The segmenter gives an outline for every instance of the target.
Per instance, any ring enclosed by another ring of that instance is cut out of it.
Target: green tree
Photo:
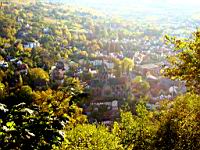
[[[47,84],[48,81],[49,83],[49,78],[50,80],[48,73],[41,68],[34,68],[30,70],[29,73],[30,85],[33,85],[34,87],[38,85],[39,85],[43,86]]]
[[[148,82],[141,77],[143,76],[136,76],[132,81],[132,85],[134,86],[133,90],[132,90],[134,95],[138,97],[139,96],[146,96],[146,94],[147,94],[150,87],[150,86],[149,82]]]
[[[2,98],[5,96],[5,85],[4,84],[0,82],[0,98],[1,96],[0,101],[1,99]]]
[[[30,103],[28,104],[32,103],[32,92],[33,92],[31,87],[27,85],[23,85],[25,86],[22,86],[19,90],[17,94],[19,100],[24,100],[22,101],[26,100],[26,103]]]
[[[78,107],[77,106],[75,102],[78,97],[77,95],[76,97],[69,91],[64,91],[66,92],[58,91],[54,91],[50,89],[49,89],[45,91],[37,91],[33,92],[32,97],[33,95],[33,103],[41,107],[41,111],[46,112],[54,112],[55,115],[62,118],[63,117],[66,119],[73,125],[86,122],[87,120],[86,116],[82,114],[82,109]]]
[[[27,148],[32,150],[35,149],[51,149],[53,145],[57,145],[58,146],[62,141],[64,137],[63,138],[62,131],[60,131],[64,128],[64,124],[55,116],[50,112],[49,112],[44,113],[37,110],[40,110],[39,106],[35,106],[31,107],[27,105],[25,104],[27,103],[20,103],[11,107],[8,107],[4,104],[0,103],[0,113],[2,114],[0,117],[0,140],[1,138],[0,147],[3,149],[27,149]]]
[[[106,127],[99,125],[99,126],[87,124],[82,124],[84,125],[78,125],[74,128],[65,131],[65,139],[63,143],[62,144],[61,148],[57,148],[59,149],[63,149],[63,150],[67,149],[72,150],[121,150],[123,149],[121,145],[119,143],[119,138],[110,133]]]
[[[114,70],[116,76],[119,77],[120,77],[123,71],[122,68],[122,61],[119,60],[121,59],[116,59],[118,58],[114,59],[113,60],[114,64],[114,68],[115,72]]]
[[[193,34],[193,38],[184,40],[179,39],[172,37],[165,36],[168,43],[169,41],[173,46],[174,44],[174,54],[173,56],[169,56],[168,60],[170,64],[170,65],[165,67],[164,70],[164,76],[169,77],[174,80],[180,80],[185,81],[189,91],[192,91],[196,93],[200,94],[200,46],[200,31],[198,31]]]
[[[5,18],[5,16],[1,16],[0,19],[0,36],[7,39],[12,39],[12,41],[14,41],[16,32],[16,27],[15,29],[16,23],[13,19],[12,19],[6,16]]]
[[[132,70],[134,66],[134,61],[131,59],[126,57],[126,59],[125,57],[122,61],[122,65],[121,63],[124,73],[125,72],[129,73],[131,70],[132,72]]]
[[[137,115],[132,115],[131,112],[121,112],[121,119],[119,123],[115,122],[113,128],[112,132],[118,137],[120,137],[121,141],[121,143],[125,149],[131,149],[135,150],[140,149],[151,149],[153,142],[154,135],[156,134],[158,127],[159,123],[157,123],[152,121],[153,117],[152,113],[147,111],[146,106],[145,108],[145,103],[139,103],[136,107],[136,109]]]
[[[177,97],[174,101],[168,102],[170,101],[164,102],[161,106],[161,111],[157,111],[157,116],[159,119],[160,125],[154,139],[155,143],[154,144],[155,149],[162,150],[174,149],[181,150],[195,150],[200,149],[200,118],[199,116],[200,112],[199,107],[200,109],[200,96],[198,95],[188,93],[188,94]]]

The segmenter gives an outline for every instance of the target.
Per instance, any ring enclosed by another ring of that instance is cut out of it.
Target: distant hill
[[[87,7],[89,7],[103,11],[106,13],[110,14],[114,14],[125,17],[132,18],[134,17],[132,16],[156,16],[154,15],[159,16],[159,15],[164,16],[169,16],[173,17],[173,14],[178,15],[185,17],[189,17],[182,14],[192,15],[195,12],[199,11],[200,2],[199,2],[195,0],[148,0],[139,0],[141,1],[135,0],[85,0],[47,0],[47,1],[55,3],[63,3],[82,6]]]
[[[196,9],[200,6],[200,2],[199,2],[195,0],[139,0],[141,1],[135,0],[97,0],[46,0],[50,2],[63,3],[68,3],[81,5],[97,7],[102,7],[110,5],[112,5],[112,7],[128,7],[133,6],[131,7],[139,6],[151,8],[163,8],[167,9],[172,8],[177,9]]]

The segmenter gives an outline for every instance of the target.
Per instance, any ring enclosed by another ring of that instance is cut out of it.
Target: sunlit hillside
[[[139,0],[61,0],[2,0],[0,4],[0,150],[48,150],[52,149],[57,150],[152,150],[200,150],[200,145],[200,67],[200,23],[199,10],[200,2],[192,0]]]

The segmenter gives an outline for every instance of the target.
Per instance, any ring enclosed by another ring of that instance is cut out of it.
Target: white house
[[[114,67],[114,63],[112,62],[106,62],[108,61],[104,62],[104,63],[107,67],[109,69],[113,69]]]
[[[96,70],[91,70],[91,68],[89,68],[89,73],[93,74],[97,74],[99,72]]]
[[[50,30],[48,27],[46,28],[44,28],[43,31],[44,34],[49,34]]]
[[[92,60],[94,61],[90,61],[90,65],[91,64],[94,66],[99,66],[103,64],[103,61],[101,60]]]
[[[40,47],[40,43],[37,41],[33,42],[26,42],[23,44],[24,48],[33,48]]]
[[[7,68],[8,68],[9,64],[8,66],[8,62],[0,61],[0,67]]]

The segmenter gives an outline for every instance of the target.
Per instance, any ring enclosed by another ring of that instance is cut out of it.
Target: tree
[[[1,83],[6,75],[6,73],[2,70],[0,70],[0,81]]]
[[[62,118],[63,117],[69,121],[70,123],[74,125],[74,124],[86,122],[87,120],[85,115],[82,115],[82,109],[77,107],[75,101],[75,97],[73,97],[73,94],[69,91],[61,92],[63,91],[54,91],[50,89],[49,89],[45,91],[39,91],[33,92],[33,103],[41,107],[41,111],[46,112],[54,112],[54,115]],[[76,98],[78,99],[77,96]]]
[[[67,38],[69,42],[70,40],[71,42],[72,36],[68,29],[66,28],[65,28],[61,31],[63,32],[63,36]]]
[[[184,40],[179,39],[172,37],[165,36],[167,41],[174,45],[174,54],[173,56],[169,56],[168,61],[169,61],[169,65],[165,66],[164,71],[164,76],[169,77],[174,80],[181,80],[185,82],[187,87],[189,91],[192,91],[198,94],[200,94],[200,46],[200,31],[198,31],[193,34],[193,38]]]
[[[24,50],[23,45],[20,43],[19,42],[16,46],[16,49],[21,52]]]
[[[121,112],[121,119],[119,123],[115,122],[113,128],[112,132],[118,137],[120,137],[121,141],[121,143],[125,149],[131,149],[135,150],[140,149],[151,149],[151,145],[153,144],[153,140],[154,136],[157,131],[158,127],[159,124],[155,122],[155,124],[152,120],[153,116],[150,112],[148,112],[145,106],[145,103],[139,103],[136,107],[136,109],[137,115],[132,115],[131,112]]]
[[[54,37],[53,36],[47,35],[43,35],[40,39],[40,43],[43,44],[44,48],[48,48],[49,49],[52,45],[53,47]]]
[[[60,131],[64,128],[64,124],[55,116],[50,112],[49,112],[44,113],[37,110],[40,110],[39,106],[34,106],[30,107],[25,103],[20,103],[11,107],[8,107],[4,104],[0,103],[0,114],[2,114],[0,117],[0,140],[1,138],[0,147],[3,149],[27,149],[27,148],[32,150],[35,149],[51,149],[53,145],[57,145],[57,146],[62,142],[63,138],[62,132]]]
[[[132,80],[132,84],[134,87],[132,91],[133,91],[134,95],[138,97],[139,96],[146,96],[150,88],[150,86],[149,82],[143,79],[142,76],[137,76]]]
[[[120,61],[120,59],[115,58],[114,60],[113,58],[114,66],[114,71],[115,69],[114,73],[115,71],[115,76],[120,77],[122,72],[123,72],[122,69],[122,61]]]
[[[101,48],[97,40],[91,40],[93,41],[89,42],[88,47],[93,51],[97,51],[101,49]]]
[[[157,116],[160,123],[158,130],[155,136],[154,143],[154,147],[155,145],[156,149],[163,150],[171,149],[186,150],[186,149],[191,150],[195,150],[200,149],[200,118],[199,116],[200,112],[199,107],[200,109],[200,96],[198,95],[187,93],[188,94],[177,97],[174,101],[169,102],[169,101],[164,102],[161,106],[160,111],[157,111]]]
[[[19,100],[23,100],[23,102],[26,98],[26,103],[32,103],[32,88],[30,86],[26,85],[22,86],[19,90],[19,92],[17,94]]]
[[[127,58],[127,57],[122,60],[122,65],[123,71],[129,73],[131,70],[132,72],[132,70],[134,66],[134,61],[129,58]]]
[[[0,19],[0,36],[7,39],[12,39],[14,42],[16,31],[16,27],[15,29],[16,23],[13,19],[8,18],[10,17],[1,16]]]
[[[96,128],[96,125],[84,124],[82,125],[78,125],[74,128],[65,131],[65,139],[63,143],[62,144],[61,148],[57,148],[57,149],[61,149],[66,150],[64,149],[79,150],[95,150],[93,149],[100,150],[121,150],[123,149],[121,145],[119,143],[119,138],[110,133],[106,127],[99,125]]]
[[[0,54],[0,61],[3,61],[4,59]]]
[[[5,96],[5,85],[4,84],[0,82],[0,98],[1,96],[0,101],[1,99],[2,98]]]
[[[135,150],[139,149],[160,150],[167,150],[171,149],[182,150],[198,150],[200,147],[200,136],[199,138],[200,130],[200,116],[199,118],[200,111],[199,109],[200,105],[199,100],[200,102],[200,96],[195,94],[188,93],[184,95],[179,96],[172,101],[167,100],[160,102],[158,110],[152,111],[148,111],[145,105],[145,103],[141,102],[136,106],[136,115],[133,115],[129,112],[121,112],[121,119],[119,122],[115,122],[112,130],[113,134],[121,139],[121,143],[125,149],[131,149]]]
[[[44,86],[42,85],[47,85],[45,84],[49,81],[49,77],[48,73],[41,68],[34,68],[29,71],[30,80],[30,84],[34,86],[39,85]]]

